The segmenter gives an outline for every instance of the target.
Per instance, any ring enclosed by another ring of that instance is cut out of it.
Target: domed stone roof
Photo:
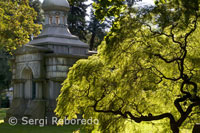
[[[54,10],[63,11],[69,11],[70,7],[68,1],[66,0],[44,0],[43,4],[42,5],[42,9],[45,11],[56,11]]]

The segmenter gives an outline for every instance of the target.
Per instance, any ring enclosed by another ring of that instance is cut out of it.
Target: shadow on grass
[[[78,131],[80,129],[81,125],[75,125],[59,126],[46,126],[42,127],[38,126],[32,126],[28,125],[24,126],[25,125],[20,125],[12,126],[6,123],[2,123],[4,122],[3,119],[4,119],[6,115],[6,111],[9,109],[6,108],[0,108],[0,133],[73,133],[74,131]],[[81,130],[80,133],[86,133],[86,132]]]
[[[22,125],[10,126],[10,125],[6,123],[2,123],[1,125],[0,123],[0,132],[3,133],[72,133],[80,128],[80,125],[75,125],[59,126],[47,126],[41,127],[37,126],[33,126],[25,125],[27,126]],[[87,133],[83,131],[82,131],[79,133]]]
[[[4,120],[4,119],[6,116],[6,110],[7,112],[8,108],[0,108],[0,121]]]

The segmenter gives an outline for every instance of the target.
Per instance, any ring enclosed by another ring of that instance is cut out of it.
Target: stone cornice
[[[80,55],[66,54],[61,54],[55,53],[51,53],[49,54],[45,54],[46,57],[59,57],[72,58],[80,59],[83,58],[81,59],[88,58],[88,55]]]

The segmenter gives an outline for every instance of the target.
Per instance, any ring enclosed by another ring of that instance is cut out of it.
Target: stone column
[[[15,82],[14,85],[13,94],[13,98],[24,98],[24,82],[20,80],[20,81]]]
[[[54,99],[54,81],[50,80],[49,83],[49,99]]]
[[[18,92],[17,88],[17,84],[15,83],[13,87],[14,88],[13,91],[13,99],[16,98],[17,98],[17,90]]]
[[[52,15],[52,24],[56,24],[56,16],[54,15]]]
[[[36,82],[36,99],[42,99],[43,94],[42,91],[43,93],[42,88],[42,83],[43,82],[40,81]]]
[[[65,24],[67,24],[68,20],[68,15],[65,15]]]
[[[24,98],[24,86],[23,82],[20,82],[19,85],[19,98]]]
[[[49,24],[49,15],[45,14],[45,24]]]
[[[60,24],[65,24],[65,14],[61,12],[60,15]]]
[[[64,24],[64,15],[61,14],[60,17],[60,24]]]

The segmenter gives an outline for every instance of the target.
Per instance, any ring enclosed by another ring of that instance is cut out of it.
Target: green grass
[[[80,125],[75,125],[59,126],[47,126],[41,127],[37,126],[33,126],[25,125],[27,126],[21,125],[12,126],[6,123],[2,123],[6,115],[6,111],[9,109],[1,108],[0,109],[0,132],[3,133],[72,133],[80,128]],[[86,133],[83,131],[81,131],[81,133]]]
[[[0,108],[0,122],[2,119],[3,121],[6,116],[6,111],[9,109],[5,108]]]
[[[25,126],[21,125],[11,126],[8,124],[2,123],[4,124],[0,124],[0,132],[5,133],[73,133],[73,131],[77,130],[81,127],[79,125],[75,125],[61,126],[57,127],[59,126],[46,126],[42,127],[36,126],[27,126],[27,125]],[[81,133],[84,133],[82,130]]]

